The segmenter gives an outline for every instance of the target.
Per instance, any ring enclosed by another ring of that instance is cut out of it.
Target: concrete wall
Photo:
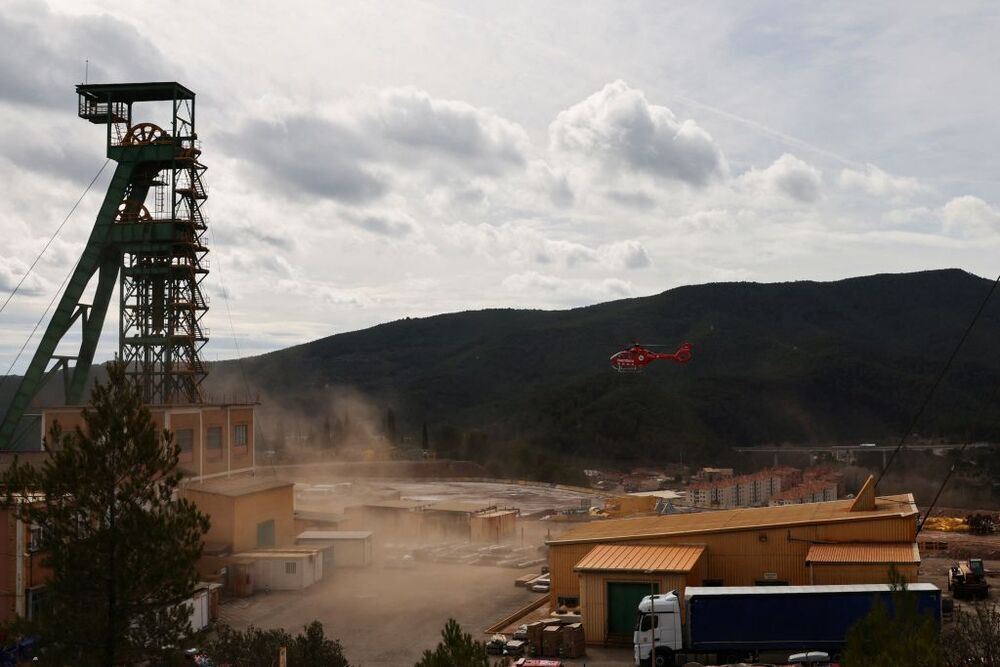
[[[235,498],[228,496],[200,491],[188,488],[181,488],[178,493],[179,497],[186,499],[195,504],[200,511],[208,515],[210,519],[210,528],[203,538],[203,542],[216,542],[230,545],[234,550]],[[254,545],[246,548],[254,548]]]
[[[279,547],[293,544],[295,538],[293,517],[294,497],[293,485],[287,486],[238,497],[235,507],[232,543],[234,552],[257,548],[257,525],[268,520],[275,520],[275,546]]]
[[[252,559],[254,563],[255,586],[258,591],[267,588],[271,590],[299,590],[310,586],[321,579],[323,575],[321,554],[312,555],[302,554],[291,554],[285,557],[268,556],[264,557],[256,557],[251,552],[240,556]],[[288,573],[289,564],[294,564],[294,572]]]
[[[470,531],[471,541],[475,542],[498,543],[516,537],[518,512],[512,509],[511,511],[501,511],[470,517]]]
[[[294,496],[292,484],[284,487],[251,493],[241,496],[231,496],[188,488],[181,489],[179,495],[195,503],[201,511],[209,515],[211,524],[203,541],[230,544],[234,553],[258,548],[257,539],[257,524],[270,520],[275,521],[275,546],[284,546],[292,544],[294,540],[293,512]]]
[[[346,567],[365,567],[371,564],[373,556],[372,538],[368,538],[334,539],[336,540],[296,538],[297,545],[318,548],[325,548],[332,545],[333,553],[333,564],[335,568]]]

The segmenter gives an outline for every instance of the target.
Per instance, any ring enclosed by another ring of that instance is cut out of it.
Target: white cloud
[[[647,268],[651,262],[641,242],[631,239],[593,246],[561,239],[550,238],[528,221],[516,221],[498,226],[484,224],[474,225],[463,223],[445,226],[444,235],[448,242],[463,250],[469,249],[481,256],[495,262],[529,265],[557,265],[566,269],[577,269],[587,267],[606,270],[626,270]]]
[[[570,279],[529,271],[507,276],[502,282],[502,286],[509,292],[519,295],[530,294],[537,291],[550,294],[559,300],[569,304],[579,304],[590,303],[596,300],[605,300],[633,296],[635,289],[631,282],[615,278],[607,278],[602,280]]]
[[[551,149],[559,153],[565,153],[572,160],[582,159],[595,163],[606,173],[617,173],[623,168],[661,179],[679,181],[699,187],[727,172],[726,162],[721,151],[709,134],[692,120],[679,121],[669,108],[649,103],[642,91],[631,88],[621,80],[609,84],[583,101],[561,112],[549,128]]]
[[[603,246],[600,251],[611,266],[635,269],[648,267],[651,263],[644,247],[638,242],[634,240],[626,240]]]
[[[820,171],[793,155],[785,153],[767,168],[758,170],[754,168],[739,178],[749,188],[779,194],[799,202],[810,203],[820,200],[822,181]]]
[[[927,191],[927,188],[916,179],[891,175],[872,164],[867,164],[861,169],[855,169],[847,168],[842,170],[838,178],[839,185],[844,189],[861,191],[873,196],[898,202]]]
[[[977,197],[969,195],[965,195],[952,199],[943,206],[940,212],[943,230],[948,234],[963,237],[981,237],[997,235],[1000,231],[1000,210]]]

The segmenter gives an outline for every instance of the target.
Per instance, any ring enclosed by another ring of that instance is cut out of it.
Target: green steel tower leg
[[[65,400],[67,404],[77,404],[81,402],[107,311],[119,272],[120,260],[117,254],[104,260],[99,270],[98,284],[93,303],[87,319],[83,324],[81,346],[79,355],[69,383],[69,387]]]
[[[38,347],[0,425],[0,449],[7,448],[26,409],[41,387],[46,371],[59,343],[77,318],[84,314],[86,307],[81,305],[80,300],[93,275],[104,266],[114,265],[114,275],[109,278],[112,290],[117,276],[120,259],[113,246],[109,247],[110,233],[120,204],[124,199],[135,168],[135,163],[120,163],[116,169],[86,247],[71,277]],[[93,321],[103,322],[110,297],[108,292],[103,301],[103,311],[97,312],[98,302],[91,307],[84,330],[84,336],[70,385],[82,392],[96,348],[101,329],[88,326]],[[101,282],[107,283],[109,268],[104,270]],[[97,302],[103,296],[99,285]]]

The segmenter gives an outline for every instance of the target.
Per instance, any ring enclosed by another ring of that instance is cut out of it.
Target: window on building
[[[175,441],[180,449],[179,462],[184,463],[193,461],[193,429],[177,429],[174,434]]]
[[[557,599],[558,606],[564,606],[568,608],[579,608],[579,597],[567,597],[559,596]]]
[[[30,620],[38,617],[36,616],[44,606],[46,602],[46,592],[44,586],[39,586],[26,589],[27,605],[27,618]]]
[[[275,523],[273,519],[256,524],[257,526],[257,546],[258,548],[275,546]]]
[[[286,574],[291,575],[296,574],[297,566],[296,562],[285,562],[285,570]]]
[[[205,448],[206,457],[210,460],[217,460],[222,458],[222,426],[209,426],[206,431],[206,450]]]
[[[35,524],[32,524],[29,530],[28,550],[30,554],[36,552],[41,548],[41,541],[43,537],[43,527]]]
[[[246,454],[248,450],[248,424],[235,424],[233,428],[233,454]]]

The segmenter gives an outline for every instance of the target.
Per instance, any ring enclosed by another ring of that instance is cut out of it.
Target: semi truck
[[[869,613],[878,600],[891,611],[894,590],[888,585],[815,585],[797,586],[687,587],[681,599],[677,591],[643,597],[639,604],[633,640],[635,664],[659,667],[678,664],[678,660],[708,662],[756,661],[761,653],[809,651],[826,651],[836,658],[846,640],[848,630]],[[939,626],[941,621],[941,591],[935,585],[919,583],[907,586],[907,592],[915,596],[918,612],[930,614]]]

